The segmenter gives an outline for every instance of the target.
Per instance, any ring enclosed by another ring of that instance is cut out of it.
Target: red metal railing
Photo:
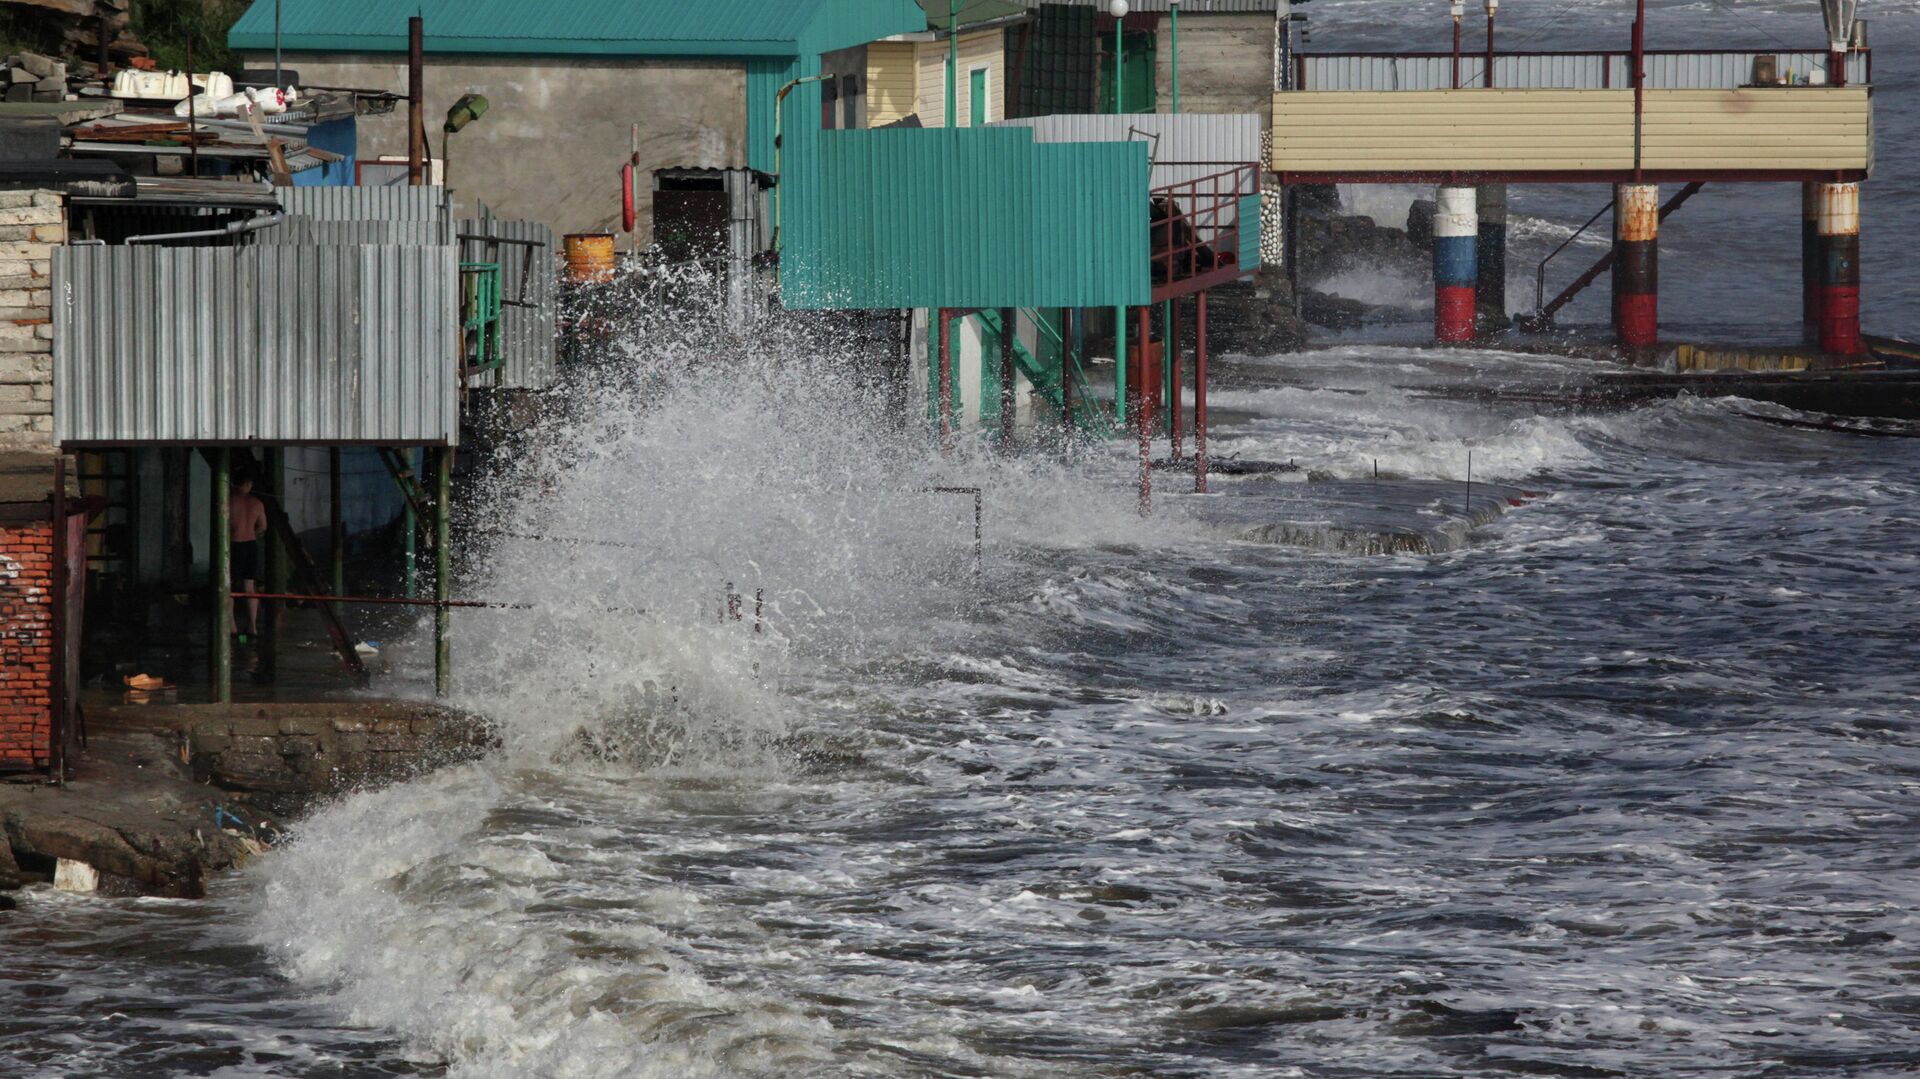
[[[1156,300],[1187,294],[1240,275],[1241,200],[1260,193],[1260,166],[1244,163],[1227,165],[1222,170],[1188,180],[1151,189],[1151,271]],[[1200,162],[1179,164],[1210,166],[1227,163]]]

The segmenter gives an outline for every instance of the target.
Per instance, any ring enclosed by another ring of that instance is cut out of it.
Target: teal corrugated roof
[[[419,13],[425,20],[425,44],[428,52],[542,55],[788,57],[828,51],[926,27],[925,12],[912,0],[566,0],[554,3],[503,0],[281,0],[281,47],[293,52],[405,52],[408,17]],[[256,0],[229,32],[230,48],[257,52],[275,47],[274,0]]]

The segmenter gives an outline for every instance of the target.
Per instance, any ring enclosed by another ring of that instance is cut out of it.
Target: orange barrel
[[[614,276],[616,264],[615,237],[610,234],[568,234],[564,240],[568,282],[574,283],[590,283],[607,281]]]

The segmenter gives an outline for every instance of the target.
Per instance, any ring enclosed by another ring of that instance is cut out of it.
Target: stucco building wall
[[[1277,23],[1272,13],[1208,14],[1183,13],[1180,23],[1179,48],[1182,113],[1268,115],[1272,107],[1274,53]],[[1160,111],[1171,112],[1173,46],[1168,19],[1160,20],[1157,47],[1157,95]]]
[[[631,155],[631,126],[639,124],[641,170],[635,240],[642,247],[652,239],[652,170],[664,168],[732,168],[746,165],[746,81],[744,65],[730,61],[427,56],[425,119],[433,157],[441,153],[441,125],[449,108],[463,93],[483,93],[491,107],[485,116],[451,138],[448,181],[455,194],[458,217],[471,214],[476,199],[487,203],[499,216],[543,221],[558,233],[619,232],[621,209],[620,171]],[[407,73],[404,55],[326,56],[290,53],[284,61],[308,85],[406,91]],[[391,115],[360,117],[360,157],[403,156],[407,153],[406,104],[403,100]],[[249,68],[272,67],[271,56],[248,55]]]

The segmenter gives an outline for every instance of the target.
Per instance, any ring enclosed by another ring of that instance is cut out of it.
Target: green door
[[[971,71],[970,82],[970,122],[972,126],[981,127],[988,123],[988,70],[983,68]]]
[[[1124,69],[1124,105],[1126,113],[1151,113],[1157,111],[1157,89],[1156,34],[1125,33],[1122,45]],[[1100,109],[1103,113],[1115,112],[1115,63],[1113,34],[1102,34]]]

